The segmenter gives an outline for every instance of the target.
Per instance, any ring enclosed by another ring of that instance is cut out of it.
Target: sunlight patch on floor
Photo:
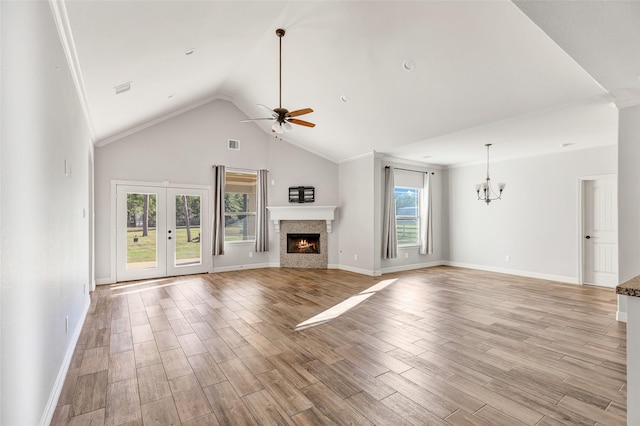
[[[353,296],[301,323],[296,326],[295,330],[300,330],[324,323],[339,316],[363,302],[378,291],[382,290],[397,280],[398,279],[388,279],[380,282],[356,295]]]

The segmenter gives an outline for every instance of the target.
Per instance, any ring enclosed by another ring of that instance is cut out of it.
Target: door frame
[[[160,182],[141,181],[119,180],[110,180],[110,230],[109,234],[110,242],[110,271],[109,284],[116,283],[117,277],[117,188],[119,185],[130,186],[140,186],[164,188],[187,189],[197,189],[207,191],[209,195],[206,207],[207,218],[209,218],[209,213],[212,212],[212,200],[210,195],[212,194],[212,187],[208,185],[189,184],[173,183],[167,180]],[[203,253],[203,260],[207,265],[207,272],[212,274],[213,270],[212,258],[211,253]],[[205,237],[211,240],[211,226]]]
[[[586,221],[584,204],[585,200],[584,189],[584,183],[587,181],[594,181],[608,179],[612,179],[616,180],[616,188],[617,186],[617,178],[618,176],[615,172],[610,174],[595,175],[580,177],[578,179],[578,217],[579,217],[577,234],[578,254],[579,252],[577,270],[578,268],[578,284],[584,285],[585,252],[584,247],[584,239],[583,237],[585,222]],[[616,221],[619,219],[616,216]]]

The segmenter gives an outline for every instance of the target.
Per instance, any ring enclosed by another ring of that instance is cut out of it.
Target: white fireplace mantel
[[[267,207],[270,213],[270,220],[272,220],[274,224],[276,232],[280,232],[280,220],[325,220],[328,234],[332,232],[332,223],[335,217],[336,206],[297,206],[279,206]]]

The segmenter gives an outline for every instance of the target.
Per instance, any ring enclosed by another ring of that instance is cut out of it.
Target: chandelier
[[[487,148],[487,172],[485,181],[479,184],[475,184],[478,200],[483,200],[488,206],[491,201],[501,199],[502,193],[506,185],[505,183],[498,183],[498,194],[492,189],[490,181],[489,168],[489,149],[492,144],[484,144]]]

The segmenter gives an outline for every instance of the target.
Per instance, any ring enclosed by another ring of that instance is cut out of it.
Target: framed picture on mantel
[[[310,203],[315,201],[315,187],[300,186],[295,187],[289,187],[289,203]]]

